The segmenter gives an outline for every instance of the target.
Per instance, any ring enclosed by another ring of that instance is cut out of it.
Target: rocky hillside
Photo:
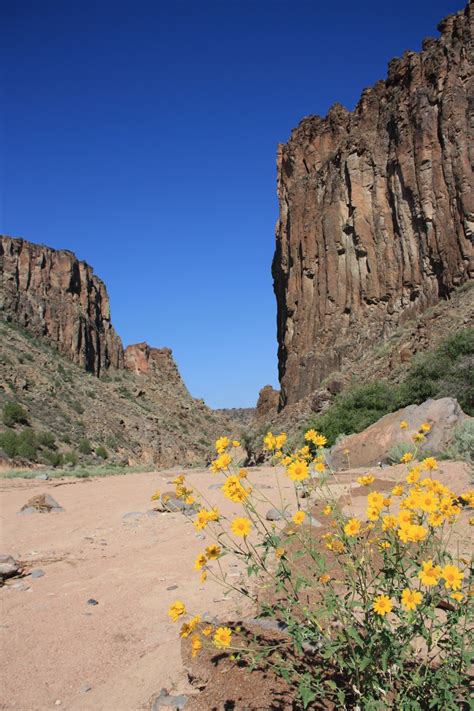
[[[31,461],[62,461],[64,454],[68,461],[98,461],[102,458],[129,464],[143,463],[166,466],[202,463],[207,460],[216,437],[232,428],[226,419],[189,394],[168,348],[152,348],[144,342],[124,348],[111,323],[109,302],[105,286],[86,263],[78,261],[71,252],[58,251],[18,239],[2,237],[0,241],[0,382],[0,408],[11,402],[19,404],[27,414],[25,420],[8,428],[0,423],[0,434],[7,432],[9,438],[22,437],[27,429],[27,446],[22,451],[32,454],[31,441],[32,432],[39,435],[40,442],[34,441],[37,452]],[[39,443],[54,441],[51,447]]]
[[[281,386],[280,406],[291,405],[315,391],[325,377],[358,360],[375,344],[383,344],[402,326],[444,298],[448,300],[454,289],[474,277],[474,189],[472,171],[474,148],[469,118],[474,88],[472,74],[474,5],[470,1],[465,10],[440,22],[440,39],[425,39],[421,53],[409,51],[389,64],[387,79],[364,91],[353,113],[336,104],[324,119],[314,115],[304,119],[278,152],[278,192],[280,208],[273,272],[278,311],[279,371]]]

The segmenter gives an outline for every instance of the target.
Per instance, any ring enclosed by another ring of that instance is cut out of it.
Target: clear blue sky
[[[113,321],[125,344],[145,340],[154,346],[170,346],[191,393],[214,406],[254,406],[259,388],[267,383],[277,384],[276,310],[270,271],[277,214],[275,159],[277,143],[284,142],[305,114],[324,114],[335,100],[353,109],[362,89],[385,76],[387,62],[407,49],[418,50],[425,35],[437,36],[436,25],[442,17],[463,7],[462,0],[383,0],[323,2],[304,0],[202,1],[89,0],[0,0],[3,60],[1,138],[0,231],[59,248],[68,248],[92,265],[109,289]]]

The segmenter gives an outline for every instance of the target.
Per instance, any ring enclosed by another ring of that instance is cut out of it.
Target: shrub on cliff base
[[[258,485],[258,474],[251,487],[245,470],[233,466],[232,446],[236,446],[226,436],[216,440],[217,455],[210,469],[222,478],[221,494],[236,505],[230,516],[213,507],[187,484],[184,474],[175,478],[176,496],[188,502],[197,499],[194,527],[213,541],[197,556],[194,566],[202,585],[208,577],[222,586],[226,594],[234,592],[253,604],[258,618],[274,618],[272,627],[262,621],[261,628],[279,630],[270,638],[243,624],[207,622],[198,609],[188,611],[185,601],[176,600],[167,611],[172,621],[181,623],[180,637],[189,640],[193,658],[206,648],[252,670],[268,668],[285,679],[295,694],[294,708],[315,708],[359,709],[364,711],[440,709],[454,711],[468,707],[468,668],[471,660],[473,599],[470,593],[472,581],[469,562],[461,556],[452,542],[453,529],[462,512],[458,496],[434,477],[439,462],[429,456],[415,466],[411,463],[418,453],[413,444],[410,456],[403,457],[408,466],[390,493],[375,490],[375,476],[359,477],[358,484],[368,487],[367,511],[357,516],[334,497],[329,483],[335,480],[323,453],[326,438],[314,430],[305,433],[306,446],[296,451],[284,451],[286,436],[268,433],[264,443],[295,488],[291,501],[285,498],[285,487],[278,485],[281,524],[270,524],[260,512],[272,504]],[[316,491],[327,526],[323,536],[311,524],[311,489]],[[236,583],[228,574],[227,555],[242,564],[242,582]],[[460,495],[465,504],[474,507],[474,490]],[[420,434],[430,430],[427,422],[420,427]]]
[[[55,437],[51,432],[43,431],[44,432],[39,432],[37,436],[37,440],[39,445],[48,449],[55,449]]]
[[[84,455],[89,456],[92,452],[92,447],[88,439],[86,438],[82,438],[79,443],[79,452]]]
[[[104,446],[101,445],[96,448],[95,452],[97,456],[104,460],[108,458],[108,454],[107,451]]]
[[[16,424],[28,424],[28,419],[27,414],[23,407],[19,403],[10,401],[5,403],[3,409],[3,420],[4,424],[8,427],[12,427]]]
[[[18,439],[16,434],[12,431],[8,431],[0,434],[0,447],[6,455],[6,456],[10,458],[14,458],[17,454],[18,444]]]

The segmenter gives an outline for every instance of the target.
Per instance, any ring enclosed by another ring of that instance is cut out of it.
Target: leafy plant
[[[84,455],[90,455],[92,452],[92,447],[88,439],[86,438],[82,438],[79,443],[79,452]]]
[[[54,449],[56,445],[55,444],[55,437],[51,432],[43,431],[37,434],[37,440],[39,445],[46,448],[50,449]]]
[[[95,452],[97,456],[104,460],[108,458],[108,453],[104,446],[100,445],[96,448]]]
[[[474,463],[474,420],[466,420],[455,427],[453,435],[453,439],[451,443],[447,448],[446,453],[449,458],[466,460]]]
[[[17,402],[9,401],[4,404],[3,411],[3,422],[7,427],[11,427],[17,424],[28,424],[28,417],[26,412],[24,408]]]

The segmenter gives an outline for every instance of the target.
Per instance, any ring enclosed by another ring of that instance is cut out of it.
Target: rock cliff
[[[106,288],[102,281],[94,275],[91,267],[84,262],[78,260],[72,252],[53,249],[24,240],[0,236],[0,313],[3,320],[11,321],[23,327],[33,334],[45,338],[70,360],[97,375],[110,367],[123,368],[123,349],[122,344],[111,323],[109,301]]]
[[[472,64],[474,53],[474,6],[471,0],[465,10],[440,22],[440,39],[425,39],[421,53],[409,52],[389,63],[387,79],[364,91],[353,113],[336,104],[324,119],[313,115],[302,120],[286,145],[279,146],[277,164],[280,213],[277,229],[277,244],[272,268],[278,309],[279,372],[281,385],[281,406],[294,403],[313,392],[328,374],[359,358],[368,347],[387,338],[395,329],[441,299],[448,299],[453,289],[474,276],[474,209],[472,115],[474,91]]]

